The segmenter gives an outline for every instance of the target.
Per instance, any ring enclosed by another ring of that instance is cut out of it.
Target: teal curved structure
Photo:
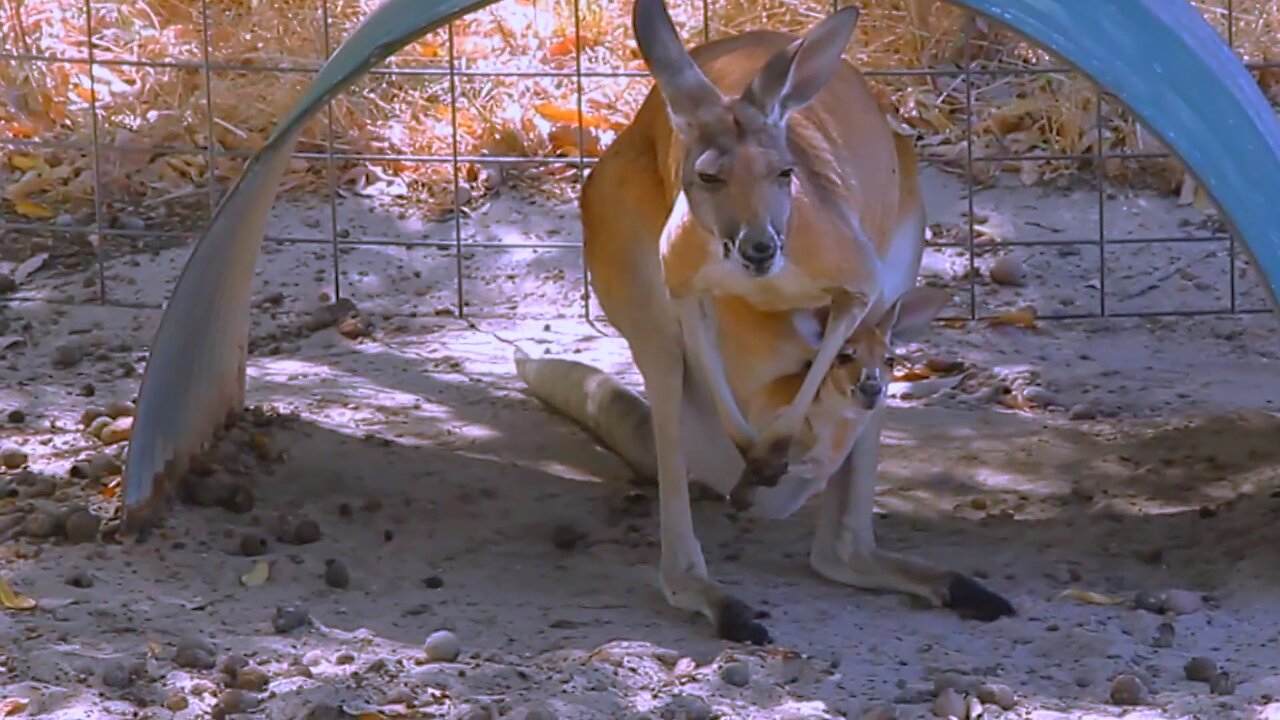
[[[302,126],[332,98],[381,61],[415,39],[496,0],[386,0],[340,46],[224,198],[186,264],[163,315],[143,377],[124,477],[124,530],[146,529],[159,515],[167,501],[169,481],[184,475],[189,458],[211,439],[222,421],[243,403],[252,278],[270,210]],[[951,0],[1013,29],[1063,58],[1120,100],[1181,158],[1211,196],[1261,274],[1274,308],[1280,295],[1280,122],[1248,71],[1187,0]]]

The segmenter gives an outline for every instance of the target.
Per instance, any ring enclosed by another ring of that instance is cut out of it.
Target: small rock
[[[1026,282],[1026,271],[1021,261],[1012,256],[1004,256],[995,262],[989,270],[990,279],[997,284],[1011,286],[1023,286]]]
[[[898,720],[899,716],[897,708],[892,705],[882,704],[878,704],[864,709],[857,720]]]
[[[525,708],[522,716],[523,720],[558,720],[558,716],[547,704],[539,704]]]
[[[88,459],[77,462],[72,465],[70,472],[72,478],[84,480],[96,480],[106,477],[120,474],[122,470],[120,463],[108,453],[103,452],[92,455]]]
[[[1022,392],[1022,398],[1036,406],[1043,408],[1054,407],[1060,405],[1054,393],[1045,388],[1038,386],[1028,386]]]
[[[1136,706],[1145,703],[1147,698],[1147,689],[1137,677],[1128,673],[1117,676],[1113,681],[1110,691],[1110,699],[1113,704],[1124,706]]]
[[[352,313],[338,320],[336,327],[338,333],[347,338],[353,340],[368,336],[372,334],[372,330],[368,322],[361,315]]]
[[[181,667],[191,669],[211,669],[215,667],[216,657],[214,649],[202,640],[194,639],[187,639],[180,642],[175,649],[173,657],[174,663]]]
[[[313,672],[309,666],[297,664],[294,664],[287,667],[282,677],[289,678],[299,677],[302,678],[313,678]]]
[[[1229,672],[1221,671],[1213,675],[1209,683],[1210,692],[1214,695],[1231,695],[1235,693],[1236,688],[1236,684]]]
[[[7,294],[13,292],[17,287],[16,279],[10,273],[0,272],[0,294]]]
[[[93,542],[97,539],[101,523],[97,515],[86,509],[81,508],[71,511],[66,517],[64,531],[68,541],[74,544]]]
[[[133,403],[125,401],[115,401],[108,404],[103,410],[103,414],[115,419],[122,417],[131,417],[135,415],[136,409]]]
[[[333,588],[340,589],[344,589],[348,587],[350,583],[350,578],[348,570],[342,562],[336,559],[327,559],[324,575],[324,580],[325,584]]]
[[[1208,683],[1212,680],[1218,669],[1215,661],[1208,657],[1202,656],[1194,656],[1184,666],[1184,673],[1187,679],[1191,681]]]
[[[27,453],[20,448],[9,446],[5,446],[0,451],[0,461],[7,469],[18,469],[26,465],[29,458]]]
[[[720,670],[720,677],[727,684],[738,687],[745,687],[750,683],[751,675],[749,666],[745,663],[741,662],[734,662],[724,665]]]
[[[277,606],[272,621],[273,628],[277,634],[286,634],[310,624],[309,612],[305,608],[297,606]]]
[[[356,657],[351,651],[340,651],[335,657],[333,662],[337,665],[347,665],[351,664],[355,661]]]
[[[102,681],[105,686],[118,689],[125,688],[132,684],[135,677],[134,669],[129,663],[122,661],[111,661],[103,669],[101,676]]]
[[[1153,646],[1159,648],[1172,648],[1176,635],[1176,631],[1173,625],[1167,622],[1162,622],[1157,626],[1155,634],[1151,641]]]
[[[82,362],[86,354],[86,348],[79,343],[73,341],[69,341],[60,344],[54,347],[52,355],[52,364],[55,369],[67,369],[75,366]]]
[[[189,701],[185,695],[176,690],[172,690],[166,696],[163,702],[163,706],[167,709],[175,713],[183,711],[189,707]]]
[[[240,690],[231,689],[220,694],[211,711],[211,717],[215,720],[224,720],[229,716],[248,712],[256,708],[257,700],[252,695]]]
[[[945,688],[935,697],[932,707],[935,716],[941,718],[956,718],[965,719],[967,710],[965,699],[961,694],[952,688]]]
[[[435,662],[453,662],[459,657],[461,650],[460,643],[455,634],[447,630],[440,630],[431,634],[426,640],[424,647],[425,653],[428,659]]]
[[[1072,406],[1068,412],[1068,419],[1073,420],[1092,420],[1097,418],[1097,410],[1091,405],[1087,403],[1081,403]]]
[[[292,543],[301,545],[313,543],[319,540],[321,536],[321,531],[317,522],[309,518],[302,518],[295,523],[288,531],[288,537]]]
[[[966,710],[966,716],[960,716],[973,720],[977,720],[983,716],[984,712],[983,706],[980,700],[973,696],[966,696],[965,700]]]
[[[977,690],[977,696],[980,701],[989,705],[995,705],[1004,710],[1010,710],[1016,706],[1017,700],[1015,693],[1008,685],[990,683],[981,685]]]
[[[1174,589],[1165,592],[1164,609],[1177,615],[1185,615],[1195,613],[1203,607],[1203,600],[1200,594],[1185,590]]]
[[[1165,609],[1165,595],[1161,593],[1157,593],[1143,590],[1135,594],[1134,604],[1138,609],[1159,614],[1163,613]]]
[[[25,412],[19,409],[16,409],[9,411],[6,418],[10,424],[20,424],[26,422],[26,417]]]
[[[929,702],[934,696],[934,690],[932,685],[921,683],[908,683],[900,687],[899,691],[892,700],[896,704],[916,704]]]
[[[242,655],[238,654],[231,654],[224,659],[219,668],[223,674],[227,676],[228,680],[233,682],[240,671],[250,665],[249,660]]]
[[[553,545],[557,548],[563,550],[571,550],[586,536],[579,529],[568,523],[559,523],[552,528],[551,537]]]
[[[261,556],[267,552],[267,540],[259,534],[250,532],[241,535],[239,542],[239,549],[241,554],[245,556],[252,557]]]
[[[252,511],[255,504],[255,497],[251,488],[243,483],[236,482],[229,484],[225,495],[219,498],[218,505],[227,511],[238,514],[245,514]]]
[[[713,710],[705,700],[691,695],[682,694],[672,697],[659,711],[659,716],[665,720],[710,720],[713,716]]]
[[[442,588],[444,584],[443,579],[437,575],[427,576],[423,581],[424,586],[428,589],[432,589],[433,590]]]
[[[132,416],[123,416],[112,421],[102,428],[98,436],[101,441],[104,445],[110,445],[125,441],[130,439],[131,435],[133,420]]]
[[[81,426],[87,429],[95,421],[101,417],[107,416],[107,412],[105,408],[97,406],[90,406],[83,411],[80,420]]]
[[[61,535],[64,530],[63,518],[53,509],[37,508],[27,516],[22,525],[22,531],[24,535],[34,538],[49,538]]]
[[[253,667],[248,667],[240,669],[234,676],[233,687],[236,689],[252,692],[261,692],[265,690],[269,684],[270,680],[266,672],[259,668]]]
[[[74,572],[65,578],[66,585],[80,589],[87,589],[93,587],[94,583],[94,577],[87,571],[82,570]]]

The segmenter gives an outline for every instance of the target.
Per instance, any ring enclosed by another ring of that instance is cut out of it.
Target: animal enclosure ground
[[[718,500],[698,501],[696,519],[712,571],[746,600],[768,609],[777,646],[755,650],[715,641],[704,621],[667,607],[656,586],[657,512],[654,488],[633,484],[623,466],[582,432],[522,393],[511,364],[512,347],[593,362],[640,385],[623,345],[605,324],[581,321],[581,259],[575,248],[491,249],[467,243],[577,243],[576,211],[507,193],[464,219],[462,270],[470,321],[449,317],[456,295],[452,248],[385,246],[385,238],[451,242],[452,223],[413,226],[391,207],[348,200],[341,205],[343,290],[361,316],[340,329],[318,317],[333,284],[329,245],[267,245],[255,288],[248,401],[287,413],[245,419],[212,453],[201,487],[241,483],[253,493],[215,507],[175,506],[165,527],[140,544],[113,542],[109,521],[95,537],[65,517],[79,504],[108,519],[115,506],[108,456],[122,452],[83,431],[83,411],[134,397],[159,310],[96,306],[96,273],[52,256],[17,288],[28,300],[0,308],[0,397],[1,445],[20,451],[0,479],[3,578],[39,605],[2,614],[3,707],[24,718],[206,718],[215,705],[265,718],[448,717],[578,718],[803,718],[932,717],[939,688],[1001,683],[1017,693],[1012,710],[986,704],[986,718],[1280,718],[1279,536],[1280,504],[1280,335],[1273,315],[1040,321],[1035,328],[943,323],[903,356],[915,368],[929,358],[963,362],[965,371],[898,383],[885,442],[878,531],[881,544],[977,573],[1015,603],[1020,615],[984,626],[892,596],[832,585],[806,567],[813,506],[780,523],[732,520]],[[1093,193],[1007,188],[979,193],[978,313],[991,315],[1031,305],[1042,315],[1094,312],[1103,288],[1097,246],[1078,242],[1097,235]],[[1107,245],[1105,289],[1109,311],[1206,310],[1225,305],[1230,261],[1226,243]],[[111,301],[153,307],[166,299],[190,248],[114,252],[106,271]],[[1108,238],[1197,235],[1212,220],[1154,195],[1122,194],[1107,199]],[[932,170],[925,177],[935,241],[967,225],[960,183]],[[958,292],[953,315],[968,313],[965,251],[932,249],[922,276]],[[280,204],[273,217],[273,235],[327,223],[327,207]],[[456,633],[462,653],[454,662],[428,660],[423,641],[440,628]],[[1232,681],[1187,681],[1183,666],[1193,656],[1211,657]],[[1266,307],[1245,260],[1237,257],[1239,307]],[[1022,267],[1024,285],[993,284],[986,272],[1005,255]],[[1115,677],[1136,675],[1146,692],[1131,707],[1114,704]],[[1134,607],[1167,593],[1167,616]],[[301,518],[315,521],[319,537],[299,538]],[[1012,249],[1009,240],[1047,241]]]

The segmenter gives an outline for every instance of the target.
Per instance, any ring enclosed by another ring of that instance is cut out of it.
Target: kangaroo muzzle
[[[741,261],[748,271],[757,276],[767,275],[776,265],[781,253],[781,240],[771,227],[758,230],[745,230],[739,233],[735,242],[736,253]]]

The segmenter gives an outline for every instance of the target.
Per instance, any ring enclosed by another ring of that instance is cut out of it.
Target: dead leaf
[[[18,266],[13,273],[13,277],[16,283],[21,284],[25,282],[30,276],[40,269],[49,256],[48,253],[38,253],[25,261]]]
[[[45,219],[52,218],[55,213],[50,208],[40,203],[26,200],[22,200],[15,203],[15,211],[24,217],[34,219]]]
[[[567,36],[549,45],[546,53],[553,57],[563,57],[572,55],[577,48],[577,44],[573,36]]]
[[[1005,325],[1029,329],[1034,329],[1038,327],[1036,318],[1037,316],[1035,308],[1031,306],[1026,306],[1014,310],[1001,313],[990,319],[990,325]]]
[[[37,607],[37,601],[14,590],[12,588],[4,578],[0,577],[0,603],[6,608],[12,610],[29,610]]]
[[[579,114],[576,108],[568,107],[549,102],[544,102],[535,106],[535,111],[545,119],[551,122],[574,126],[578,124]],[[617,129],[618,123],[603,116],[590,114],[584,112],[581,117],[583,128],[608,129]]]
[[[1122,604],[1128,601],[1125,598],[1107,595],[1093,591],[1080,588],[1070,588],[1059,594],[1059,598],[1071,599],[1088,604],[1109,606]]]
[[[6,698],[0,702],[0,717],[6,717],[18,714],[26,710],[29,705],[29,700],[25,698]]]
[[[906,367],[893,375],[893,380],[900,382],[909,382],[927,379],[934,377],[936,373],[931,369],[926,366],[918,367]]]
[[[1190,173],[1185,173],[1182,182],[1177,203],[1181,206],[1191,205],[1194,201],[1197,193],[1197,183]]]
[[[270,563],[266,560],[258,560],[251,569],[250,571],[240,576],[240,580],[241,584],[247,587],[254,587],[262,585],[269,579],[270,573]]]
[[[117,477],[101,487],[99,491],[99,496],[105,499],[110,499],[114,498],[118,495],[121,482],[121,478]]]
[[[36,156],[25,154],[17,153],[9,156],[9,162],[12,167],[23,172],[40,168],[47,167],[42,159]]]

